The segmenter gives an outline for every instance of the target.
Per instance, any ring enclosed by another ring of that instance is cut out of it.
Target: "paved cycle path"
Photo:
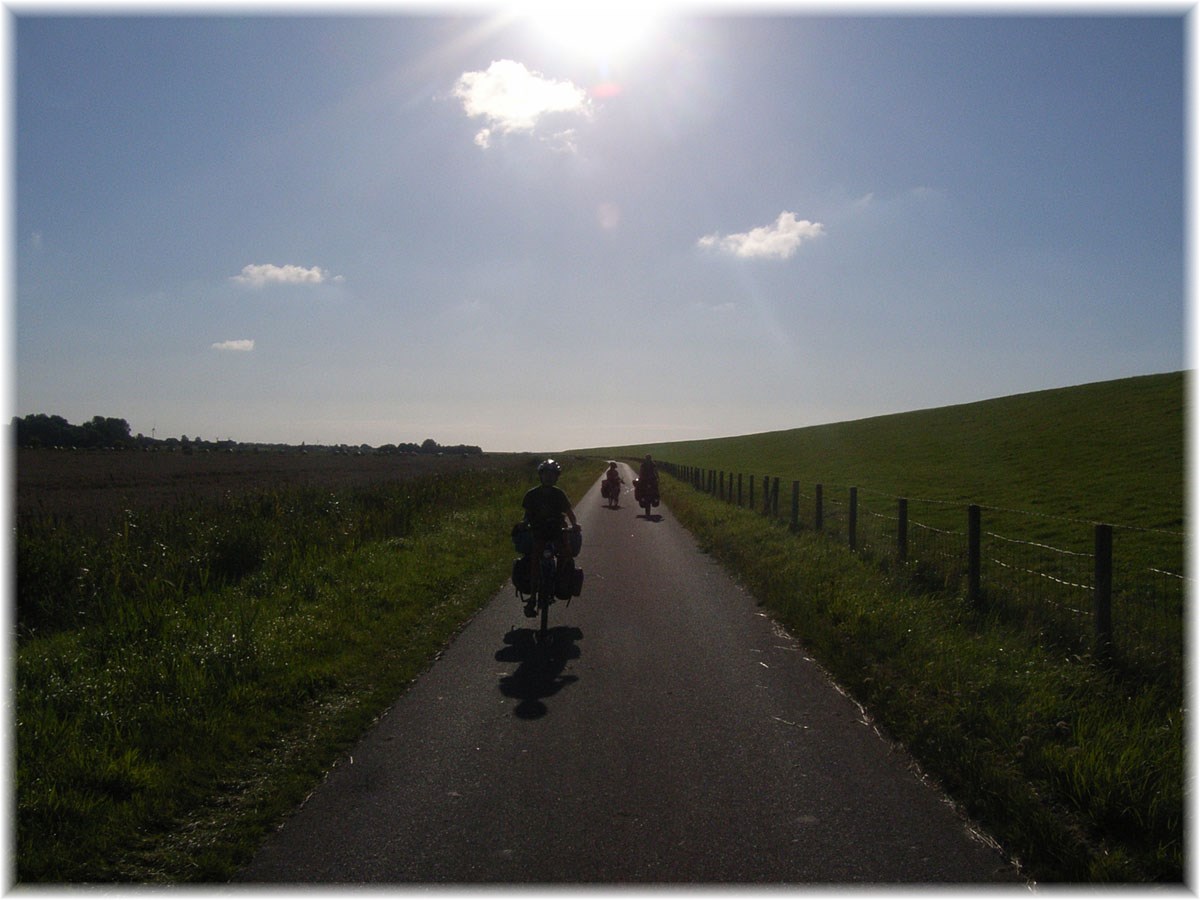
[[[1015,868],[975,833],[936,789],[921,779],[905,753],[884,740],[799,644],[765,615],[662,506],[648,519],[633,503],[630,471],[623,467],[626,484],[620,510],[605,509],[597,484],[577,506],[585,540],[578,564],[586,571],[582,596],[550,610],[555,643],[549,660],[539,666],[532,653],[533,621],[525,618],[510,586],[503,589],[267,842],[237,880],[263,883],[559,883],[884,884],[1021,882]]]

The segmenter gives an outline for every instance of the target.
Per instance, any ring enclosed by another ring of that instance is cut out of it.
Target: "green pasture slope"
[[[1070,522],[1102,522],[1129,528],[1181,533],[1185,527],[1185,373],[1176,372],[1035,392],[974,403],[746,436],[594,449],[579,452],[599,456],[640,456],[646,453],[673,463],[799,481],[803,491],[821,483],[828,498],[849,485],[857,487],[865,503],[875,497],[910,498],[914,518],[934,518],[928,525],[960,525],[961,512],[969,503],[997,509],[987,519],[999,519],[1031,540],[1060,541],[1063,549],[1090,549],[1091,532]],[[1181,572],[1183,542],[1141,536],[1135,531],[1117,537],[1136,544],[1150,565]],[[947,502],[953,505],[917,509],[919,500]],[[1154,554],[1151,546],[1159,545],[1166,557]],[[1033,515],[1017,516],[999,510],[1014,510]]]
[[[1185,452],[1184,443],[1185,373],[1167,373],[1030,393],[973,403],[755,435],[597,450],[594,455],[653,454],[656,459],[733,471],[758,471],[810,484],[849,485],[894,496],[1002,506],[1061,516],[1155,528],[1178,529],[1183,525]]]
[[[845,545],[808,527],[790,531],[782,497],[779,520],[666,478],[663,499],[704,548],[724,563],[921,764],[1039,883],[1178,882],[1185,876],[1183,700],[1181,679],[1097,664],[1087,652],[1065,650],[1052,631],[965,603],[961,592],[907,579],[903,567],[852,554]],[[1063,549],[1090,553],[1095,521],[1114,525],[1114,577],[1148,565],[1185,575],[1185,373],[1170,373],[1026,394],[970,404],[771,433],[717,439],[580,450],[581,455],[634,458],[646,454],[682,466],[780,479],[785,497],[794,479],[811,495],[817,483],[831,499],[856,486],[864,504],[886,508],[898,497],[909,498],[912,521],[965,531],[965,506],[981,504],[986,528],[1020,541],[1042,541]],[[1179,644],[1183,617],[1176,612],[1173,639]]]

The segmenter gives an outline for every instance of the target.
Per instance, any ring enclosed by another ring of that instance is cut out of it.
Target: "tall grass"
[[[220,881],[228,878],[267,830],[310,789],[341,748],[354,739],[432,659],[448,639],[504,581],[512,554],[508,528],[520,515],[520,497],[536,480],[531,465],[519,464],[491,472],[449,475],[339,492],[301,489],[127,516],[101,536],[56,521],[22,521],[17,532],[16,789],[16,876],[20,882]],[[594,479],[596,472],[581,470],[566,476],[566,487]]]

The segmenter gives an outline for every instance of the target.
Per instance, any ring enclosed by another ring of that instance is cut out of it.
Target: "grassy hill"
[[[652,456],[672,463],[800,481],[803,491],[820,482],[828,494],[845,486],[857,486],[861,493],[959,504],[943,513],[954,517],[968,503],[1030,513],[1014,525],[1010,514],[991,514],[1028,539],[1056,541],[1065,549],[1086,548],[1091,531],[1070,525],[1071,521],[1103,522],[1131,529],[1123,542],[1127,551],[1173,571],[1182,571],[1182,541],[1147,537],[1140,529],[1182,532],[1185,526],[1185,373],[1174,372],[1030,393],[973,403],[747,436],[591,449],[580,453],[607,456]],[[939,525],[937,508],[931,506],[920,513]]]

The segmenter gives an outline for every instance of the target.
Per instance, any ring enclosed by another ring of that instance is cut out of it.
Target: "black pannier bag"
[[[565,600],[580,596],[583,579],[583,570],[575,566],[573,559],[560,559],[559,569],[556,574],[555,595],[557,599]]]
[[[532,552],[533,546],[533,538],[531,529],[528,523],[523,521],[515,524],[512,529],[511,536],[515,550],[522,555],[526,555]]]
[[[514,586],[520,594],[532,594],[531,571],[531,559],[526,555],[513,560],[511,579]]]

